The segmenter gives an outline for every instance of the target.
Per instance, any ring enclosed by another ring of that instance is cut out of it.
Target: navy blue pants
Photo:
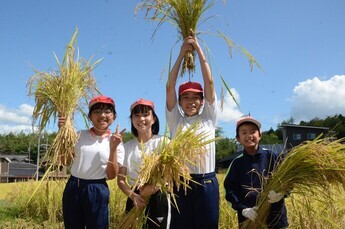
[[[170,213],[171,215],[170,208],[168,198],[165,194],[160,191],[158,191],[150,197],[149,202],[146,207],[145,216],[149,218],[146,221],[146,225],[143,226],[143,228],[152,229],[164,229],[169,228],[170,222]],[[133,201],[129,198],[127,198],[125,213],[126,211],[126,215],[129,211],[130,212],[131,209],[135,207]],[[139,193],[137,190],[134,192]]]
[[[175,196],[180,213],[175,206],[171,207],[172,214],[171,223],[171,229],[218,229],[219,213],[219,188],[218,181],[216,177],[215,173],[210,173],[206,174],[192,174],[192,179],[200,184],[190,182],[191,189],[187,189],[187,195],[181,186],[179,191],[175,190],[174,191]]]
[[[83,228],[92,229],[100,229],[109,227],[109,210],[108,206],[109,202],[109,196],[110,194],[108,186],[105,179],[95,180],[87,180],[79,179],[75,177],[71,176],[68,181],[64,190],[63,195],[62,201],[64,224],[66,229],[85,229]]]

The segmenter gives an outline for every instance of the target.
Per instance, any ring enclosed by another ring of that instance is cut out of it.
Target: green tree
[[[216,161],[217,161],[228,156],[232,153],[236,152],[237,147],[236,140],[237,139],[232,139],[225,137],[223,137],[224,133],[222,129],[223,128],[218,127],[216,130],[216,134],[215,132],[216,137],[222,137],[221,139],[216,141]]]
[[[262,133],[261,144],[280,144],[282,143],[282,139],[279,139],[279,138],[276,133],[273,129],[272,127],[269,131],[266,131]]]
[[[134,138],[134,136],[131,132],[127,131],[124,133],[123,140],[124,144],[125,143]]]

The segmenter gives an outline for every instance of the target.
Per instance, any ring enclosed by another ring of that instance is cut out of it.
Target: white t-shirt
[[[208,136],[205,140],[215,139],[215,135],[217,112],[216,113],[217,102],[217,97],[212,105],[206,100],[203,108],[200,114],[191,117],[187,117],[182,115],[178,107],[178,103],[176,103],[176,106],[169,112],[166,107],[166,117],[167,123],[170,133],[171,139],[175,136],[177,128],[181,125],[183,126],[182,130],[186,130],[189,127],[196,122],[200,122],[200,127],[197,133],[207,133]],[[195,165],[190,165],[191,174],[201,174],[213,172],[215,171],[215,143],[214,141],[209,144],[206,147],[207,152],[205,156],[205,164],[203,165],[201,164],[202,160],[199,161],[199,164]]]
[[[106,138],[101,138],[100,136],[92,135],[89,130],[82,130],[78,132],[79,138],[75,146],[75,157],[71,169],[71,174],[78,178],[91,180],[94,179],[100,179],[107,178],[106,171],[107,164],[109,157],[110,153],[110,149],[109,142],[110,136]],[[118,163],[122,164],[124,159],[124,148],[122,142],[117,148],[117,157]]]
[[[169,140],[163,137],[165,136],[153,135],[153,136],[150,140],[145,143],[142,144],[135,138],[129,141],[124,144],[125,156],[123,166],[126,167],[127,173],[127,180],[130,186],[134,185],[139,173],[140,167],[142,163],[142,150],[141,149],[143,145],[144,149],[143,152],[146,154],[150,154],[158,147],[163,145],[164,139],[167,141]]]

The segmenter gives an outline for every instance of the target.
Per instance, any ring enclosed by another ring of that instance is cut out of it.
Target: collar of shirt
[[[101,136],[96,134],[96,132],[94,128],[95,127],[93,127],[89,129],[89,131],[91,135],[91,136],[96,137],[101,137],[103,139],[109,137],[111,134],[111,130],[109,129],[103,134]]]

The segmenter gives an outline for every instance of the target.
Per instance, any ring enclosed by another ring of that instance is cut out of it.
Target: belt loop
[[[77,178],[78,184],[78,189],[80,185],[79,186],[80,182],[79,181],[81,180]]]

